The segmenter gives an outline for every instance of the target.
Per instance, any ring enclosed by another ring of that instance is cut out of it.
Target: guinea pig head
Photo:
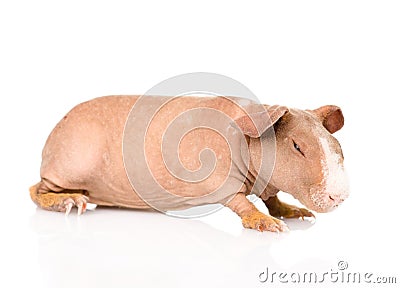
[[[331,135],[343,127],[344,119],[340,107],[329,105],[312,110],[289,109],[274,126],[276,135],[276,156],[275,167],[270,182],[276,188],[292,195],[308,208],[317,212],[329,212],[335,208],[348,197],[348,183],[343,164],[343,155],[340,143]]]

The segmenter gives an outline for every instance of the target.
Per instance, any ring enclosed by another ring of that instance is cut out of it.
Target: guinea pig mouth
[[[308,199],[303,199],[307,201],[304,201],[304,205],[308,208],[316,212],[321,213],[331,212],[337,208],[339,204],[330,194],[325,192],[323,189],[319,189],[315,187],[315,188],[310,189],[310,193]]]
[[[343,200],[339,199],[341,200],[336,199],[330,195],[325,193],[321,193],[321,197],[317,197],[311,200],[312,203],[314,208],[309,208],[314,210],[315,212],[322,213],[330,212],[338,208],[343,201]]]

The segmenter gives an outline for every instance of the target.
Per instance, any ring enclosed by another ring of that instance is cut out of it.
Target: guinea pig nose
[[[343,202],[344,200],[342,197],[334,195],[332,196],[333,195],[329,195],[329,199],[333,201],[337,204],[339,204]]]

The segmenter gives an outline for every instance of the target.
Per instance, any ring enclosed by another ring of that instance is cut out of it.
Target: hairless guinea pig
[[[348,195],[347,181],[343,167],[343,155],[339,142],[331,135],[343,126],[344,120],[340,107],[329,105],[313,110],[301,110],[278,106],[260,105],[248,99],[236,97],[209,97],[123,96],[108,96],[94,99],[76,106],[58,123],[48,138],[42,153],[41,181],[30,188],[31,199],[40,207],[44,209],[69,213],[72,207],[78,207],[78,214],[84,213],[88,202],[103,206],[112,206],[165,211],[179,210],[205,204],[219,203],[228,207],[241,217],[243,226],[261,231],[284,231],[288,228],[279,218],[314,217],[309,210],[286,204],[278,199],[277,194],[280,190],[291,194],[309,209],[318,212],[328,212],[338,206]],[[268,208],[270,215],[262,214],[247,198],[250,193],[259,196]]]

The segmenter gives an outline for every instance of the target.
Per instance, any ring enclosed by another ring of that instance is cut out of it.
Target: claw
[[[289,230],[289,229],[285,223],[281,224],[283,223],[279,224],[279,226],[277,223],[276,227],[279,232],[288,232]]]
[[[78,208],[78,216],[79,216],[85,212],[86,210],[86,203],[84,202],[80,202],[80,204],[79,202],[77,206]]]
[[[276,227],[277,228],[279,232],[288,232],[289,230],[289,229],[286,223],[285,222],[278,219],[275,219]]]
[[[272,225],[270,231],[275,232],[279,232],[280,231],[279,226],[275,224],[276,225]]]
[[[284,232],[289,232],[290,230],[286,224],[285,224],[281,226],[281,231]]]
[[[68,216],[70,213],[73,207],[76,206],[78,209],[78,215],[79,215],[83,214],[86,210],[87,204],[87,200],[88,202],[89,198],[85,196],[79,197],[81,196],[76,196],[74,195],[64,200],[62,206],[64,210],[61,211],[65,211],[65,215]]]
[[[66,210],[65,215],[68,216],[74,204],[71,202],[66,205]]]
[[[303,218],[310,217],[311,217],[315,219],[316,218],[314,214],[310,211],[309,211],[306,209],[301,208],[300,211],[301,217],[303,221],[305,219]]]

